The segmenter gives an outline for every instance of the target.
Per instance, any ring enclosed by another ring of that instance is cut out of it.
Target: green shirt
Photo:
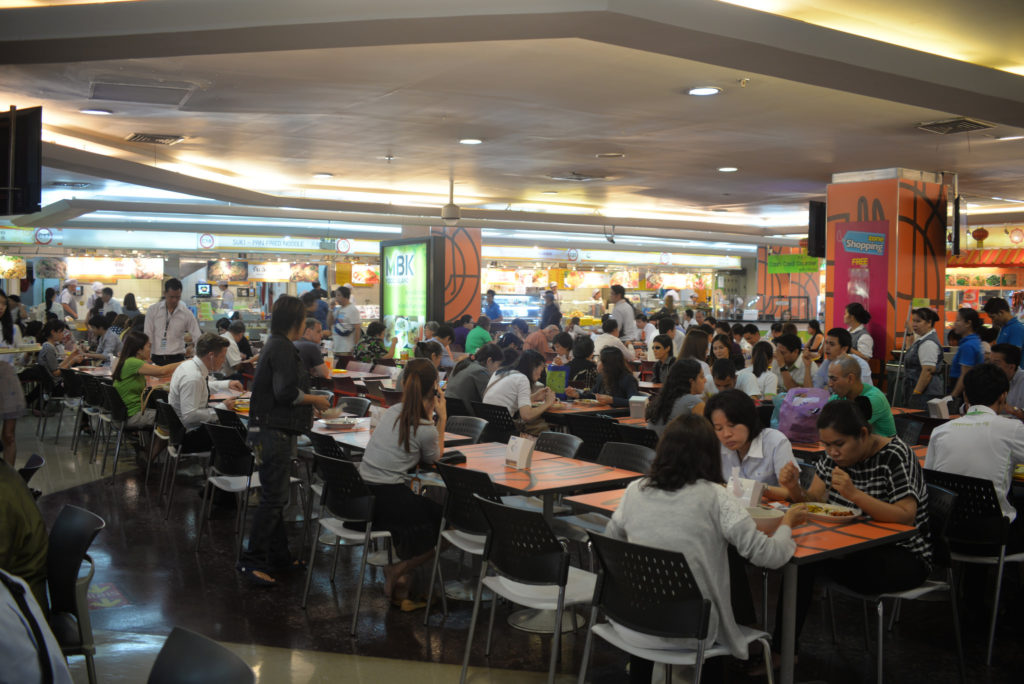
[[[24,481],[14,468],[0,460],[0,568],[23,579],[30,587],[41,605],[47,605],[45,583],[47,572],[46,566],[48,543],[48,534],[35,501]]]
[[[482,346],[491,342],[490,332],[480,327],[474,327],[467,335],[465,342],[465,352],[468,354],[473,354]]]
[[[887,437],[894,437],[897,433],[890,405],[882,392],[876,386],[865,385],[860,395],[865,397],[870,401],[872,408],[872,414],[869,422],[872,432]],[[837,394],[832,394],[829,401],[841,399]]]
[[[128,418],[140,412],[142,394],[146,386],[146,379],[138,372],[145,362],[137,357],[131,357],[125,360],[120,374],[120,378],[115,380],[113,384],[120,396],[126,407]]]

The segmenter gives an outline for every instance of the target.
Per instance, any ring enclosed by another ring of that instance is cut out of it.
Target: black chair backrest
[[[659,439],[658,433],[645,427],[630,425],[617,424],[616,429],[618,436],[616,441],[621,442],[644,446],[652,450],[656,450]]]
[[[83,391],[83,401],[88,406],[96,408],[103,408],[103,397],[101,387],[103,384],[100,380],[87,374],[81,374],[81,378]]]
[[[61,376],[63,380],[64,390],[64,396],[68,398],[74,398],[83,397],[84,391],[83,373],[74,370],[69,368],[62,371]]]
[[[466,415],[453,416],[449,415],[446,422],[445,430],[450,433],[455,434],[471,439],[473,444],[478,443],[487,426],[487,422],[484,419]]]
[[[507,408],[498,405],[481,402],[472,402],[472,408],[475,415],[487,421],[486,437],[483,441],[507,443],[510,437],[518,432],[514,422]]]
[[[238,415],[234,411],[215,407],[214,410],[220,425],[233,428],[237,430],[243,435],[247,433],[247,428]]]
[[[250,476],[253,470],[255,458],[241,434],[235,428],[213,423],[203,423],[203,427],[207,430],[213,447],[212,454],[212,466],[216,472],[228,476]]]
[[[919,443],[924,425],[923,421],[913,419],[900,416],[894,416],[894,422],[897,434],[901,440],[909,446],[914,446]]]
[[[390,373],[390,369],[396,367],[396,363],[394,359],[376,359],[372,368],[371,372],[376,373]]]
[[[188,630],[175,627],[163,645],[150,672],[147,684],[251,684],[256,681],[253,671],[240,657],[216,642]]]
[[[390,407],[402,402],[403,398],[403,390],[391,390],[383,389],[383,397],[387,406]]]
[[[366,417],[372,404],[371,400],[365,397],[339,397],[337,402],[336,407],[341,407],[343,411],[358,417]]]
[[[155,402],[157,414],[155,424],[163,430],[169,437],[168,441],[171,446],[178,447],[184,442],[186,432],[185,428],[173,407],[165,400],[159,399]]]
[[[127,409],[118,391],[112,385],[102,384],[100,386],[103,398],[103,405],[110,413],[111,419],[116,422],[123,422],[128,420],[128,416]]]
[[[996,494],[994,484],[991,480],[925,469],[924,478],[927,484],[941,487],[956,494],[957,498],[947,530],[947,538],[958,545],[965,544],[980,545],[1005,544],[1008,528],[1007,520],[1003,515]]]
[[[50,611],[56,613],[68,613],[77,614],[76,608],[75,587],[82,561],[96,536],[106,525],[103,519],[87,510],[71,505],[65,505],[60,512],[49,533],[49,547],[47,557],[47,584],[50,600]]]
[[[310,431],[306,434],[310,438],[314,451],[317,455],[346,460],[359,460],[352,458],[338,442],[330,435]]]
[[[45,459],[38,454],[32,454],[27,462],[17,471],[24,481],[27,484],[39,469],[45,465]]]
[[[438,463],[436,467],[445,484],[447,490],[444,516],[446,521],[456,529],[470,534],[485,535],[489,529],[487,522],[476,500],[476,496],[495,502],[500,502],[500,497],[490,477],[485,473],[461,467],[447,465]]]
[[[938,485],[928,484],[928,514],[929,528],[933,549],[933,561],[936,566],[944,568],[949,566],[950,560],[950,546],[948,540],[948,527],[954,512],[957,498],[957,494]]]
[[[608,442],[603,447],[598,457],[597,462],[602,465],[614,467],[641,473],[647,474],[655,457],[655,450],[642,445],[618,442]]]
[[[617,540],[591,532],[589,536],[593,544],[600,570],[595,590],[594,605],[602,609],[607,617],[622,625],[643,633],[665,637],[705,639],[708,633],[711,605],[711,601],[703,596],[683,554]]]
[[[381,380],[373,380],[367,379],[363,381],[366,391],[367,398],[378,398],[383,399],[383,384]]]
[[[569,413],[564,415],[569,433],[582,439],[583,444],[576,457],[584,460],[595,461],[605,443],[612,441],[619,441],[618,423],[612,419],[601,416],[578,415]]]
[[[579,437],[569,434],[550,431],[540,433],[536,441],[534,447],[535,451],[554,454],[566,458],[576,458],[583,442]]]
[[[323,502],[332,515],[340,519],[350,521],[369,521],[373,519],[374,497],[359,474],[357,464],[347,460],[317,455],[315,468],[324,481]]]
[[[446,404],[447,416],[450,418],[457,416],[473,416],[474,414],[467,402],[460,398],[446,395]]]
[[[568,552],[563,548],[542,513],[503,505],[477,496],[476,500],[488,523],[488,536],[485,548],[485,556],[491,565],[501,574],[513,580],[530,584],[550,584],[565,585],[568,577],[569,563]]]

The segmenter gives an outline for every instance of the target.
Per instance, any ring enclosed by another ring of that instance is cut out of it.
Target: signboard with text
[[[888,293],[888,239],[889,223],[885,221],[870,222],[841,222],[836,224],[835,278],[836,286],[833,299],[836,320],[842,320],[842,313],[850,303],[859,302],[867,309],[872,319],[866,327],[874,340],[876,350],[883,349],[885,344],[884,325],[887,313]]]
[[[769,254],[767,257],[768,274],[781,274],[817,272],[821,270],[822,259],[815,257],[802,254]]]
[[[443,299],[443,289],[434,277],[439,273],[443,273],[442,265],[432,262],[444,256],[439,244],[443,238],[437,237],[391,241],[382,242],[380,255],[381,265],[381,314],[386,328],[385,339],[388,343],[393,336],[399,339],[398,349],[411,348],[421,337],[423,325],[434,316],[435,321],[443,308],[443,302],[434,301],[433,297]]]

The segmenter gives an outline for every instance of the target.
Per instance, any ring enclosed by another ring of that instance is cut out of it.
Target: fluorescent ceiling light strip
[[[143,223],[183,223],[223,225],[260,226],[287,228],[305,228],[318,231],[354,232],[400,234],[402,229],[398,226],[380,225],[351,224],[329,221],[318,222],[306,221],[293,221],[269,218],[265,219],[253,219],[200,216],[180,214],[151,215],[104,211],[97,211],[88,215],[91,220]]]
[[[616,243],[644,246],[660,247],[698,248],[705,249],[709,248],[750,252],[756,252],[757,245],[714,241],[710,242],[691,240],[682,240],[625,236],[615,236]],[[509,239],[542,242],[590,241],[603,243],[607,240],[599,234],[555,233],[543,231],[510,231],[483,229],[481,234],[483,238],[496,240]]]

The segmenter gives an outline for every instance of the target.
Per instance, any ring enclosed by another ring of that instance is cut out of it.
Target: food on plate
[[[326,427],[330,429],[342,430],[354,428],[358,423],[360,419],[353,417],[339,417],[335,418],[320,419],[320,422]]]
[[[808,513],[814,515],[823,515],[836,518],[857,516],[857,512],[853,509],[843,506],[833,504],[811,503],[807,503],[806,508]]]
[[[595,399],[579,399],[576,403],[586,406],[592,406],[597,405],[600,403]]]

